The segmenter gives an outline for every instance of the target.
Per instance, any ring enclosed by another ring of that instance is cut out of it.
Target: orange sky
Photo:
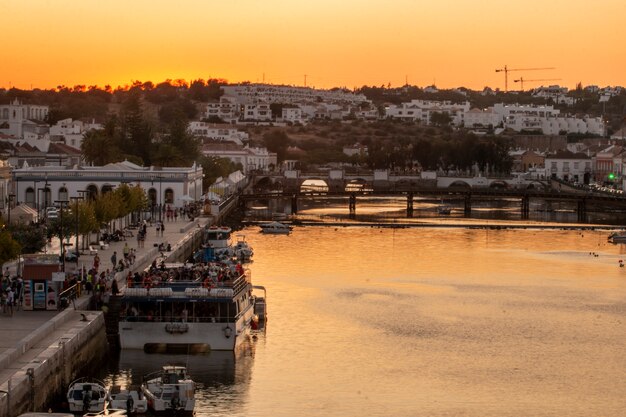
[[[350,88],[365,85],[403,85],[407,76],[410,84],[424,86],[434,83],[441,88],[465,86],[476,90],[484,86],[504,89],[504,74],[493,71],[506,65],[510,68],[555,67],[554,70],[509,73],[509,89],[519,88],[512,80],[523,76],[525,80],[558,78],[558,81],[525,82],[525,87],[557,83],[573,88],[576,83],[626,86],[626,0],[304,0],[0,0],[0,87],[43,88],[77,84],[124,85],[134,80],[159,82],[165,79],[225,78],[231,82],[245,81],[303,85],[307,73],[307,85],[322,88],[341,86]]]

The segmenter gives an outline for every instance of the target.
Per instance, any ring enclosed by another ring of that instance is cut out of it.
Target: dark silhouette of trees
[[[287,150],[291,143],[290,139],[287,135],[284,130],[274,130],[264,134],[263,139],[265,146],[270,152],[274,152],[277,154],[277,158],[278,162],[286,160]]]

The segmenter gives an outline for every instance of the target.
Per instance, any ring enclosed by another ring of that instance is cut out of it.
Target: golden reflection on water
[[[258,347],[254,361],[248,415],[333,415],[425,416],[620,415],[626,404],[624,397],[626,356],[623,351],[626,271],[618,266],[620,247],[606,244],[607,232],[536,230],[398,229],[309,227],[297,228],[291,236],[263,236],[250,227],[246,236],[255,249],[254,280],[269,289],[268,304],[270,318],[263,344]]]

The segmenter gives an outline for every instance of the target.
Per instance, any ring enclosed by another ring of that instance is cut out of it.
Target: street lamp
[[[81,196],[82,197],[71,197],[70,199],[75,201],[74,212],[75,210],[75,252],[77,261],[80,255],[78,244],[79,226],[79,200],[83,200],[85,198]]]
[[[9,194],[8,197],[8,223],[10,227],[11,221],[11,205],[12,201],[15,196],[15,194]]]
[[[62,268],[62,272],[65,272],[65,246],[63,241],[64,237],[63,222],[63,215],[64,205],[69,202],[66,200],[58,200],[54,201],[60,205],[60,238],[61,250]]]
[[[89,199],[90,191],[88,190],[77,190],[77,193],[81,195],[81,196],[76,199],[82,199],[83,201],[87,201],[88,197]],[[77,218],[77,227],[76,232],[77,230],[76,245],[78,246],[78,217]],[[77,258],[78,256],[78,248],[77,246],[76,250],[77,254]],[[85,247],[84,240],[83,238],[83,248]],[[87,197],[84,196],[87,195]]]
[[[159,218],[159,222],[163,221],[162,220],[162,181],[163,177],[161,176],[157,176],[152,178],[152,185],[154,185],[154,179],[158,177],[159,183],[159,195],[158,202]]]

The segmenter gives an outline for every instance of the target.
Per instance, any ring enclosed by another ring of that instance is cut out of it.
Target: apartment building
[[[247,132],[240,131],[239,129],[229,124],[219,124],[196,121],[191,121],[188,128],[190,133],[200,138],[221,141],[233,142],[239,145],[241,145],[249,140],[249,136]]]
[[[440,113],[447,114],[451,117],[453,126],[463,126],[465,115],[470,109],[470,105],[468,101],[458,104],[446,101],[416,100],[406,103],[402,103],[398,105],[387,105],[385,108],[385,115],[387,118],[411,121],[418,121],[426,125],[431,124],[431,118],[434,113]]]
[[[350,104],[354,105],[369,101],[363,94],[355,94],[344,89],[339,89],[325,90],[306,87],[264,84],[243,84],[239,85],[230,85],[222,87],[225,96],[234,97],[239,103],[254,101],[263,101],[269,103],[300,104],[321,102],[339,104]]]

